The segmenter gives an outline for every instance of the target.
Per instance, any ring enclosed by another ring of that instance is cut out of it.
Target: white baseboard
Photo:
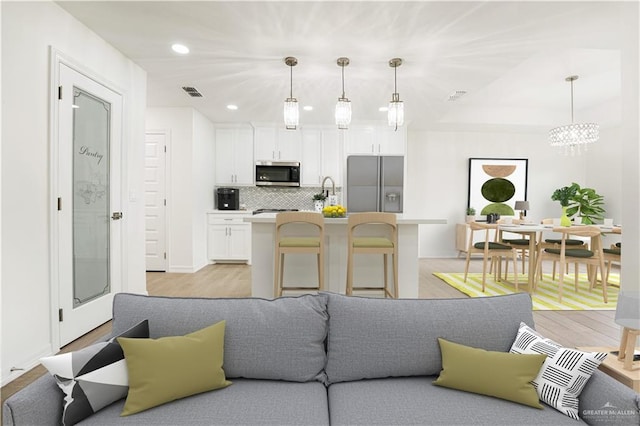
[[[54,355],[51,344],[48,344],[40,350],[28,356],[27,357],[27,361],[15,363],[19,365],[14,365],[2,370],[1,386],[4,386],[32,369],[40,364],[40,359],[43,357]]]

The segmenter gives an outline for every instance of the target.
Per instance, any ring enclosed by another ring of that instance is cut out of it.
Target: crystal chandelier
[[[292,130],[296,130],[299,120],[299,114],[298,103],[297,99],[293,97],[292,92],[292,71],[293,67],[297,65],[297,59],[294,57],[286,57],[284,60],[285,64],[290,67],[290,96],[285,100],[284,105],[284,120],[286,129]]]
[[[574,123],[573,92],[573,82],[578,79],[577,75],[566,77],[565,81],[571,82],[571,124],[561,126],[554,128],[549,131],[549,142],[551,146],[563,148],[565,155],[573,155],[580,154],[582,149],[587,150],[587,144],[593,143],[597,141],[599,137],[599,125],[595,123]]]
[[[403,103],[399,97],[399,93],[397,93],[397,69],[402,63],[402,58],[394,58],[389,61],[389,66],[394,68],[394,92],[391,100],[388,107],[388,122],[389,126],[394,126],[394,130],[397,131],[398,127],[403,125],[404,121],[404,114]]]
[[[344,84],[344,67],[349,65],[349,58],[343,57],[337,58],[337,65],[341,67],[342,71],[342,95],[338,99],[336,106],[335,113],[335,118],[338,129],[347,129],[351,121],[351,104],[349,99],[345,97]]]

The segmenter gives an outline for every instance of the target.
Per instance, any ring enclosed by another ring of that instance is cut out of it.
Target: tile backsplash
[[[321,192],[321,187],[298,187],[294,188],[278,187],[260,187],[253,186],[249,187],[239,187],[240,199],[240,206],[246,206],[246,210],[254,210],[263,208],[276,209],[286,209],[313,210],[313,195]],[[336,187],[336,193],[339,205],[342,201],[342,187]],[[329,192],[331,195],[331,187],[329,187]]]

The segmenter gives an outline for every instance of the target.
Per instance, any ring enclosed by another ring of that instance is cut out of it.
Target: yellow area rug
[[[579,290],[576,294],[574,287],[574,276],[570,274],[566,276],[564,282],[562,303],[558,303],[558,281],[552,281],[551,274],[544,274],[544,279],[539,281],[537,289],[533,296],[533,310],[615,310],[616,308],[619,286],[619,274],[611,274],[609,278],[608,293],[608,303],[603,303],[602,288],[598,285],[593,291],[589,291],[589,285],[586,274],[579,274]],[[487,274],[486,281],[486,291],[482,293],[482,273],[469,273],[466,284],[464,280],[464,273],[443,273],[435,272],[434,275],[470,297],[482,297],[511,294],[516,292],[515,288],[511,283],[495,282],[492,274]],[[518,274],[521,292],[526,291],[527,274]],[[508,279],[513,280],[511,274]]]

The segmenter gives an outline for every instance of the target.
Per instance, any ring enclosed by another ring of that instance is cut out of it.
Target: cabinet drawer
[[[225,213],[207,213],[207,224],[244,224],[250,225],[250,223],[244,222],[244,218],[250,216],[250,214],[244,213],[233,214]]]

